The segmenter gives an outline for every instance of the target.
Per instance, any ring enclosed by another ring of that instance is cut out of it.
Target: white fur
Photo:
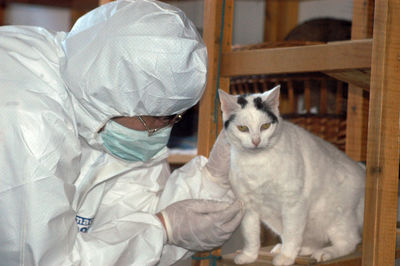
[[[260,220],[281,238],[283,244],[278,244],[273,250],[276,254],[273,261],[273,265],[292,265],[297,255],[310,255],[319,261],[331,259],[353,252],[360,241],[363,221],[365,170],[332,145],[297,126],[281,119],[278,112],[279,87],[270,92],[247,96],[248,104],[243,109],[237,104],[235,96],[220,92],[224,122],[234,113],[234,118],[226,129],[226,134],[231,145],[231,162],[230,179],[233,190],[245,205],[246,213],[241,225],[244,238],[244,246],[242,252],[234,259],[237,264],[251,263],[256,260],[260,246]],[[254,97],[260,97],[270,105],[279,119],[266,130],[259,130],[262,123],[271,122],[271,117],[254,107],[253,102]],[[237,125],[247,125],[250,132],[239,132]],[[251,139],[261,137],[261,141],[256,149]]]

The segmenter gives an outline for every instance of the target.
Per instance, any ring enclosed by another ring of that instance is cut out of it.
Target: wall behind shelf
[[[71,13],[68,8],[46,6],[25,4],[13,3],[7,5],[5,15],[4,24],[9,25],[26,25],[39,26],[55,31],[68,31],[70,27],[70,21]]]
[[[69,8],[54,7],[15,3],[12,3],[7,6],[7,10],[5,16],[5,24],[14,25],[30,25],[41,26],[56,31],[68,31],[70,27],[71,13]],[[233,44],[247,44],[258,43],[263,41],[265,13],[265,0],[235,0],[234,21]],[[330,17],[351,20],[352,16],[352,0],[299,0],[299,24],[311,18],[324,17]],[[174,5],[183,10],[202,33],[204,16],[203,12],[204,8],[204,0],[175,0],[173,1],[165,1],[170,4]]]
[[[234,14],[233,37],[232,44],[242,44],[240,45],[259,43],[263,41],[265,14],[265,0],[235,0]],[[299,0],[299,14],[298,22],[301,23],[309,19],[326,17],[350,20],[352,19],[353,0]],[[167,2],[183,10],[192,21],[193,21],[200,31],[203,31],[204,4],[203,0],[176,0]]]

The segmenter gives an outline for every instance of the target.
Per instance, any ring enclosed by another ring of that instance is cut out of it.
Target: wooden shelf
[[[370,69],[371,63],[372,39],[364,39],[362,40],[355,40],[335,42],[324,44],[308,45],[292,47],[272,48],[238,51],[230,51],[222,54],[221,76],[227,77],[240,75],[273,74],[290,73],[309,72],[342,71],[358,69]]]
[[[334,71],[325,71],[324,73],[332,77],[363,89],[364,90],[369,91],[370,85],[371,72],[370,69],[352,69],[354,70]]]
[[[171,164],[184,164],[188,162],[193,159],[196,155],[177,154],[171,154],[170,156],[169,154],[167,161]]]
[[[346,256],[331,260],[323,262],[317,263],[316,260],[310,257],[302,256],[297,257],[294,266],[308,265],[333,266],[361,266],[362,250],[361,244],[359,245],[356,251]],[[273,265],[272,262],[274,255],[269,252],[274,246],[268,246],[266,247],[262,247],[259,252],[259,257],[256,262],[249,264],[244,264],[250,266],[266,266]],[[234,259],[237,253],[233,253],[231,254],[223,255],[221,260],[217,262],[217,266],[235,266]],[[399,246],[399,242],[397,239],[396,246],[396,258],[399,258],[400,253]]]
[[[203,36],[208,50],[209,62],[207,87],[200,103],[199,124],[204,133],[198,141],[199,154],[207,155],[215,140],[217,129],[221,128],[220,118],[218,124],[214,122],[215,112],[216,85],[223,90],[229,91],[229,77],[241,75],[278,74],[305,72],[325,72],[358,86],[349,86],[346,144],[346,152],[354,159],[362,158],[365,149],[367,169],[362,257],[363,265],[368,266],[394,265],[396,228],[400,146],[399,137],[400,96],[399,61],[400,34],[398,29],[400,24],[400,0],[353,0],[352,40],[317,45],[283,48],[275,48],[245,51],[232,51],[232,35],[234,0],[223,1],[205,0],[204,12],[205,16]],[[369,88],[369,104],[363,97],[364,91],[358,87]],[[335,265],[361,265],[361,256],[357,264],[353,264],[352,259]]]
[[[346,266],[361,265],[361,246],[355,252],[347,256],[342,257],[334,260],[328,261],[321,263],[317,263],[316,260],[309,257],[301,256],[297,257],[294,266],[307,265],[315,265],[334,266],[338,265],[342,266]],[[251,266],[264,266],[273,265],[272,262],[274,255],[269,252],[274,247],[272,246],[260,248],[259,257],[256,262],[249,264],[245,264]],[[231,266],[235,265],[234,260],[236,253],[224,255],[222,260],[217,263],[218,266]]]

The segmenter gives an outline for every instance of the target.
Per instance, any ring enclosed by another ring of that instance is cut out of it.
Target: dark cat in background
[[[351,21],[344,20],[331,18],[320,18],[316,19],[309,20],[303,23],[296,27],[285,37],[285,41],[295,40],[300,41],[313,41],[328,42],[344,40],[349,40],[351,37]]]

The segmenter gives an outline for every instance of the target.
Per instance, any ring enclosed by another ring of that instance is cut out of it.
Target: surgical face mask
[[[160,129],[156,134],[149,136],[147,131],[139,131],[127,128],[112,120],[110,120],[106,125],[104,129],[100,134],[106,148],[114,155],[120,158],[130,161],[142,161],[144,162],[149,160],[164,148],[165,148],[168,142],[172,128],[171,126]]]

